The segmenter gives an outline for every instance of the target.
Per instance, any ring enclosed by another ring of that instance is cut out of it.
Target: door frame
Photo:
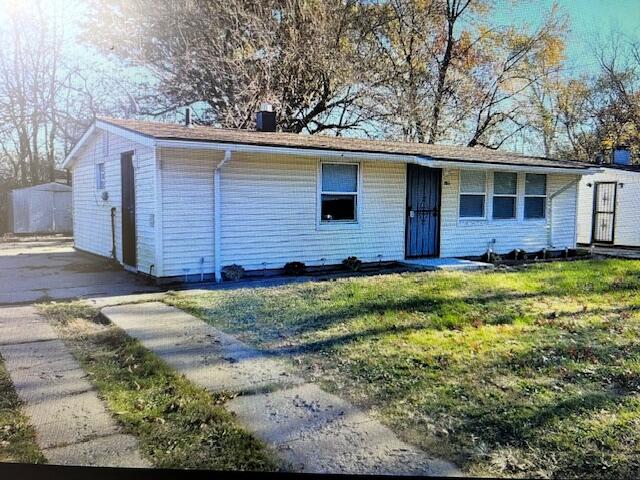
[[[120,179],[121,189],[121,236],[122,262],[125,269],[132,271],[137,272],[137,235],[136,220],[137,212],[136,206],[135,169],[134,165],[135,155],[135,151],[131,150],[120,154],[120,167],[121,175]],[[130,255],[125,255],[125,231],[129,231],[125,226],[125,211],[124,198],[125,194],[124,181],[125,166],[124,164],[126,156],[130,157],[131,167],[131,179],[133,211],[133,220],[132,224],[133,234],[133,251],[129,252],[133,260],[133,264],[127,263],[126,257]]]
[[[618,188],[617,181],[606,181],[602,182],[594,182],[593,187],[593,199],[592,216],[591,220],[592,224],[591,235],[591,243],[613,245],[615,241],[616,214],[617,210],[617,190]],[[595,240],[596,221],[598,197],[598,185],[608,185],[606,184],[614,185],[613,210],[612,214],[611,239],[610,241]]]
[[[441,234],[442,200],[443,169],[428,167],[421,165],[407,163],[405,182],[406,187],[405,204],[405,213],[404,211],[405,225],[404,240],[405,246],[404,251],[405,255],[405,259],[432,258],[440,258]],[[417,167],[423,168],[438,172],[439,178],[437,189],[438,187],[437,224],[435,230],[435,247],[433,255],[409,255],[409,237],[410,221],[409,210],[410,212],[409,197],[410,193],[409,188],[409,179],[410,165],[414,165]]]

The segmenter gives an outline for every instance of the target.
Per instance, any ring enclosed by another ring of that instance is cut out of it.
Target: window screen
[[[494,219],[511,219],[516,218],[517,184],[517,174],[506,172],[494,172],[494,179],[493,214]]]
[[[357,181],[358,165],[352,164],[322,164],[322,191],[326,192],[357,193]]]
[[[480,171],[472,171],[462,170],[460,173],[460,199],[459,218],[484,218],[485,212],[486,174]]]
[[[545,218],[546,210],[546,186],[547,179],[545,174],[526,174],[525,188],[524,219],[536,219]]]
[[[350,221],[357,221],[358,170],[358,164],[343,164],[323,163],[321,167],[321,222]]]

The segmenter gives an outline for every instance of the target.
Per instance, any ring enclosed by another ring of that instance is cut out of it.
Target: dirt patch
[[[106,261],[101,261],[97,262],[85,263],[75,262],[66,264],[60,268],[65,271],[79,273],[93,273],[105,271],[113,271],[122,270],[119,266],[114,263]]]

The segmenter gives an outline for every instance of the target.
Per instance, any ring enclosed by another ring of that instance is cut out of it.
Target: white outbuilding
[[[578,183],[583,176],[599,171],[591,164],[549,159],[487,149],[274,132],[275,122],[268,111],[258,113],[258,131],[239,130],[104,118],[98,118],[70,153],[63,166],[72,170],[74,238],[75,248],[115,259],[128,269],[160,279],[221,279],[222,268],[236,263],[248,271],[278,270],[294,260],[310,266],[337,265],[352,255],[364,262],[411,261],[415,259],[480,256],[489,250],[501,254],[517,249],[532,251],[575,248]]]
[[[14,233],[22,234],[67,233],[72,232],[72,186],[53,182],[17,189],[10,192],[9,199],[9,230]]]

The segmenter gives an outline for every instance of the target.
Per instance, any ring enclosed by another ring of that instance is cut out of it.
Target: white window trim
[[[484,192],[482,193],[484,195],[483,210],[483,216],[479,217],[464,217],[460,215],[460,197],[463,195],[468,195],[479,196],[482,194],[480,192],[462,192],[461,187],[462,182],[461,181],[462,173],[465,169],[460,169],[458,172],[458,201],[457,210],[458,220],[461,222],[472,221],[470,222],[479,221],[487,221],[487,211],[488,207],[487,203],[488,199],[488,184],[489,176],[486,170],[467,170],[470,171],[476,172],[481,171],[485,176]]]
[[[546,222],[547,218],[548,199],[549,179],[549,175],[545,174],[525,173],[523,183],[524,181],[523,190],[523,222]],[[526,194],[526,174],[541,175],[545,175],[545,191],[544,195],[535,194]],[[526,198],[543,198],[545,199],[542,217],[538,217],[526,218]]]
[[[493,180],[492,195],[491,199],[492,207],[492,216],[491,214],[492,221],[501,222],[512,222],[518,219],[519,193],[519,175],[515,172],[499,172],[493,171],[492,174]],[[508,173],[516,175],[516,188],[514,194],[499,194],[495,193],[495,173]],[[500,198],[514,198],[514,214],[512,217],[504,218],[495,218],[495,210],[493,207],[493,199],[497,197]]]
[[[106,167],[105,162],[97,162],[95,165],[94,176],[95,174],[95,187],[97,191],[102,191],[106,189]],[[102,166],[103,174],[101,179],[100,166]]]
[[[348,161],[318,161],[317,168],[317,191],[316,224],[316,229],[335,228],[361,228],[363,196],[362,179],[362,166],[360,162]],[[357,169],[357,188],[356,192],[322,192],[322,164],[349,165],[356,165]],[[356,195],[356,220],[344,220],[322,221],[322,194],[335,195]]]

